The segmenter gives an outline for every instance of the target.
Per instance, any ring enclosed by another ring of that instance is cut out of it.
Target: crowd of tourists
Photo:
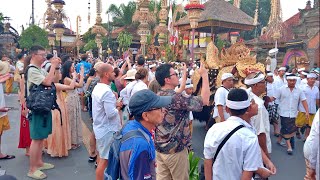
[[[10,128],[8,113],[11,109],[6,106],[4,96],[11,93],[14,81],[19,83],[18,93],[21,110],[19,148],[25,149],[25,155],[29,156],[30,164],[27,176],[34,179],[43,179],[48,176],[43,171],[55,168],[53,164],[43,162],[42,155],[44,151],[52,157],[63,157],[68,156],[69,151],[78,148],[82,145],[82,112],[88,112],[93,125],[93,130],[90,136],[89,162],[96,163],[96,180],[115,178],[113,174],[118,174],[123,179],[189,180],[189,166],[188,153],[193,150],[191,141],[193,112],[201,112],[204,106],[209,105],[210,92],[208,72],[203,63],[193,66],[183,63],[166,63],[159,61],[146,61],[142,55],[134,57],[125,55],[120,58],[95,59],[89,54],[84,54],[78,59],[73,59],[68,55],[53,56],[40,46],[32,46],[28,55],[19,54],[15,64],[4,55],[0,62],[0,146],[2,133]],[[304,155],[307,169],[305,179],[319,179],[319,149],[319,95],[319,68],[309,72],[304,69],[290,69],[286,67],[281,67],[272,72],[250,72],[244,80],[247,89],[234,87],[234,73],[225,73],[221,75],[222,86],[218,88],[214,96],[213,118],[215,123],[207,132],[204,143],[204,174],[206,179],[236,180],[266,179],[276,173],[276,167],[270,158],[272,152],[271,141],[272,131],[274,136],[278,137],[277,142],[279,146],[286,147],[287,155],[294,155],[295,137],[304,140]],[[56,102],[49,111],[37,111],[35,106],[43,101],[34,102],[31,94],[41,87],[51,91]],[[192,80],[195,69],[202,79],[199,94],[194,94]],[[0,147],[0,159],[14,159],[14,155],[3,154]],[[120,138],[119,149],[115,148],[117,134]],[[119,154],[118,162],[114,161]],[[275,130],[270,130],[271,124]]]

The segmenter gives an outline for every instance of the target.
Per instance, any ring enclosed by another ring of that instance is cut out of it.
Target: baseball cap
[[[132,115],[140,115],[144,112],[146,112],[151,109],[154,108],[160,108],[168,106],[172,101],[172,96],[159,96],[155,94],[155,93],[148,89],[144,89],[135,93],[130,99],[129,106],[130,111]]]

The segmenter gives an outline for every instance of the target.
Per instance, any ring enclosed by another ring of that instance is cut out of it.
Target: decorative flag
[[[176,45],[178,42],[178,31],[176,28],[175,34],[170,35],[170,44],[172,45]]]
[[[170,36],[172,34],[172,30],[173,26],[172,17],[173,16],[172,11],[172,3],[173,2],[169,1],[170,7],[168,17],[168,29]]]

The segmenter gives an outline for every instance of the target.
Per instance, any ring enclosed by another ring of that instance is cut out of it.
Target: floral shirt
[[[157,151],[161,153],[167,154],[171,154],[176,153],[182,151],[185,147],[189,147],[191,138],[189,126],[189,111],[194,111],[198,112],[202,111],[203,105],[201,96],[193,96],[187,97],[180,93],[177,93],[173,90],[160,90],[157,95],[164,96],[173,96],[172,102],[166,109],[163,122],[155,128],[155,146]]]

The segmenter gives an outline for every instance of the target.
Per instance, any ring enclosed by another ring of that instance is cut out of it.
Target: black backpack
[[[85,97],[91,97],[92,93],[94,88],[100,80],[100,78],[96,77],[90,82],[90,83],[86,92],[85,93]]]
[[[38,69],[35,65],[30,65],[26,68],[25,73],[25,89],[26,107],[33,112],[35,112],[38,114],[45,114],[51,111],[52,110],[56,109],[60,112],[60,116],[61,124],[62,126],[62,119],[61,110],[58,105],[56,101],[57,99],[56,92],[56,88],[53,82],[50,86],[45,86],[41,84],[39,85],[32,84],[29,88],[29,95],[27,95],[27,89],[28,71],[30,68],[34,68]]]
[[[132,130],[128,132],[123,136],[121,134],[122,129],[120,132],[116,132],[113,136],[113,138],[108,157],[108,164],[109,164],[105,170],[104,175],[104,180],[121,180],[123,179],[121,176],[120,157],[120,150],[121,144],[128,140],[132,138],[141,137],[142,137],[148,141],[148,143],[150,143],[150,139],[145,136],[143,130],[139,129],[135,130]]]

